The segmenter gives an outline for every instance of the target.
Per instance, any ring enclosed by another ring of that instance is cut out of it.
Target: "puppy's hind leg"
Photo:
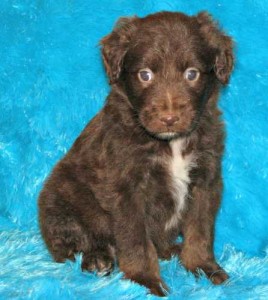
[[[83,271],[95,272],[95,271],[100,275],[109,275],[112,271],[114,268],[115,257],[114,250],[113,246],[109,243],[109,240],[105,237],[97,236],[99,237],[93,238],[93,243],[92,247],[90,251],[84,253],[82,262],[82,266],[81,266]]]
[[[50,198],[45,197],[45,193],[40,195],[39,204],[39,221],[42,235],[49,250],[56,262],[63,262],[68,259],[71,260],[75,260],[74,254],[88,252],[91,244],[90,237],[80,219],[78,214],[72,206],[68,203],[58,198],[56,202],[50,194]]]
[[[75,253],[82,253],[83,255],[81,267],[83,271],[97,271],[98,273],[107,274],[111,272],[114,266],[114,256],[113,249],[111,245],[114,244],[105,228],[108,228],[108,218],[101,210],[99,206],[92,201],[87,203],[88,209],[83,211],[78,209],[71,204],[61,199],[50,195],[48,197],[44,191],[39,198],[40,217],[40,225],[42,234],[48,248],[53,257],[56,262],[65,262],[67,259],[75,261]],[[93,215],[98,216],[98,218],[91,217]]]
[[[105,275],[109,274],[114,268],[115,254],[115,250],[114,248],[115,244],[112,230],[111,215],[101,207],[98,201],[94,200],[94,195],[91,193],[92,201],[84,200],[80,196],[80,204],[82,204],[82,207],[87,207],[87,209],[81,209],[83,212],[83,219],[86,225],[87,231],[90,241],[90,247],[86,248],[89,250],[83,252],[82,270],[91,272],[96,271],[98,274]]]

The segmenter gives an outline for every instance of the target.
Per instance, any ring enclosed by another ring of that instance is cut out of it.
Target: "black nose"
[[[160,121],[166,125],[168,126],[172,126],[173,125],[179,121],[179,117],[178,117],[175,115],[167,114],[169,115],[165,115],[160,118]]]

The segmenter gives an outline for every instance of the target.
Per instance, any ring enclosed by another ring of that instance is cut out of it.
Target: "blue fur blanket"
[[[94,274],[82,273],[80,269],[80,255],[75,263],[58,264],[53,262],[41,239],[37,219],[37,198],[45,178],[53,166],[66,152],[85,125],[101,107],[109,89],[102,65],[98,45],[100,38],[111,31],[113,25],[119,16],[144,15],[161,10],[182,11],[191,15],[201,10],[209,10],[236,42],[236,66],[229,86],[223,91],[220,103],[227,129],[226,151],[223,163],[225,188],[223,203],[217,219],[215,249],[216,257],[232,278],[223,286],[214,286],[204,277],[197,280],[183,268],[176,259],[160,262],[161,274],[172,291],[167,299],[268,299],[268,92],[268,2],[261,0],[209,0],[205,1],[157,0],[1,0],[0,7],[0,186],[0,299],[153,299],[157,297],[147,294],[145,288],[124,279],[118,269],[110,276],[99,278]]]

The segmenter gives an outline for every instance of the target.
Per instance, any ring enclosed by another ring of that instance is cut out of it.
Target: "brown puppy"
[[[224,134],[217,103],[220,86],[227,83],[233,66],[232,40],[221,31],[206,12],[192,17],[179,13],[162,12],[142,18],[121,18],[112,32],[101,41],[104,64],[109,77],[112,89],[104,107],[86,127],[65,157],[58,163],[47,181],[39,199],[40,224],[43,237],[52,255],[57,262],[73,259],[76,252],[83,252],[82,268],[89,271],[110,272],[116,260],[126,277],[149,288],[152,293],[163,296],[167,288],[160,278],[158,258],[169,258],[176,253],[186,268],[195,273],[201,268],[216,285],[221,283],[229,277],[216,262],[213,253],[214,223],[222,193],[221,162]],[[184,242],[180,245],[173,244],[180,233]]]

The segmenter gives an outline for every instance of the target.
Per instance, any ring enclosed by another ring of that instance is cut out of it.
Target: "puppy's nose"
[[[179,117],[178,117],[175,115],[167,114],[169,115],[165,115],[160,118],[160,121],[166,125],[168,126],[172,126],[173,125],[179,121]]]

